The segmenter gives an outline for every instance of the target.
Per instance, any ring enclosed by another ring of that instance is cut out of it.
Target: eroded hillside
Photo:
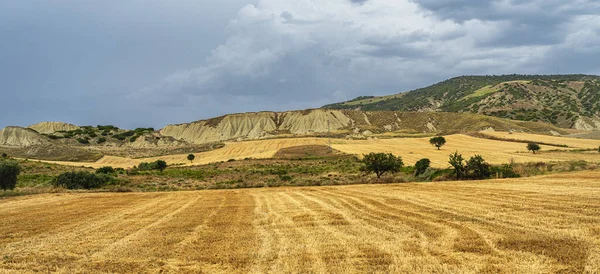
[[[250,140],[266,138],[308,135],[317,136],[331,134],[336,137],[360,139],[376,134],[398,133],[416,134],[420,133],[437,134],[443,134],[484,130],[490,128],[495,130],[532,132],[544,134],[565,134],[565,131],[549,124],[517,121],[467,113],[425,113],[381,111],[330,110],[316,109],[311,110],[282,112],[265,112],[228,115],[208,120],[203,120],[185,124],[170,125],[159,131],[161,135],[183,140],[192,143],[201,144],[213,142],[236,140]]]

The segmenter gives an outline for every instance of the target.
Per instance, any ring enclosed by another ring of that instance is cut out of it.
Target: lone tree
[[[531,142],[529,144],[528,142],[527,149],[528,151],[532,151],[533,153],[534,154],[541,149],[539,145],[537,143]]]
[[[157,160],[156,162],[157,168],[161,173],[165,168],[166,170],[167,164],[164,160],[163,160]]]
[[[190,160],[188,161],[193,162],[195,158],[195,155],[194,154],[190,154],[187,156],[187,160]]]
[[[20,167],[17,162],[9,161],[0,161],[0,186],[5,193],[7,189],[8,190],[13,190],[16,186],[17,178],[21,171]]]
[[[456,151],[455,153],[449,155],[449,164],[454,168],[454,172],[456,176],[457,180],[461,179],[466,170],[463,156]]]
[[[378,179],[385,173],[388,172],[394,173],[399,172],[402,166],[403,166],[403,162],[400,156],[397,157],[390,153],[372,153],[365,155],[362,161],[364,165],[361,169],[362,171],[370,173],[372,172],[376,174]]]
[[[414,176],[418,176],[424,173],[430,166],[430,160],[426,158],[420,160],[415,163],[415,167]]]
[[[445,138],[442,136],[438,136],[431,138],[429,142],[431,143],[429,144],[436,146],[439,151],[440,149],[440,147],[444,145],[446,142]]]

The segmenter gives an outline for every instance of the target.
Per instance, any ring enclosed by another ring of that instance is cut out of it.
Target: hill
[[[515,121],[482,115],[466,113],[450,113],[432,112],[426,113],[391,111],[375,111],[331,110],[315,109],[311,110],[280,112],[266,112],[235,114],[227,115],[207,120],[202,120],[190,123],[174,125],[169,125],[158,132],[163,136],[167,136],[197,144],[203,144],[213,142],[250,140],[281,137],[310,136],[327,136],[330,131],[333,137],[342,138],[364,139],[370,136],[385,135],[391,136],[402,134],[447,134],[482,130],[490,128],[502,131],[516,131],[546,134],[566,134],[564,130],[549,124],[534,122]]]
[[[324,106],[325,109],[356,109],[370,111],[379,110],[400,111],[437,112],[441,111],[450,112],[467,112],[524,121],[537,121],[550,123],[559,127],[586,130],[600,130],[600,76],[580,75],[504,75],[502,76],[463,76],[450,79],[431,86],[389,96],[362,96],[346,102],[332,104]]]

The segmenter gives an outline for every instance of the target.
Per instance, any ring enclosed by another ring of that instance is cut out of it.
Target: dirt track
[[[253,272],[353,272],[520,273],[600,271],[600,172],[585,172],[525,179],[466,182],[330,187],[262,189],[220,191],[108,194],[51,194],[16,198],[0,201],[0,252],[0,271],[56,271],[65,273],[114,272],[157,272],[161,271],[242,273]]]

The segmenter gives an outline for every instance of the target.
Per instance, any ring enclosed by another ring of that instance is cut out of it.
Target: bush
[[[420,160],[415,163],[415,167],[414,176],[418,176],[424,173],[430,166],[430,160],[426,158]]]
[[[67,189],[92,189],[99,188],[105,185],[114,180],[114,178],[105,174],[96,174],[83,171],[78,172],[67,172],[61,174],[53,180],[52,184],[57,187],[63,187]]]
[[[81,144],[88,144],[90,143],[89,140],[82,138],[77,138],[77,141]]]
[[[481,155],[475,155],[470,158],[467,162],[465,167],[468,178],[475,179],[480,179],[478,180],[489,178],[491,175],[491,165],[485,162]]]
[[[4,192],[7,190],[13,190],[16,186],[17,178],[21,171],[21,169],[18,163],[13,161],[0,161],[0,186]]]
[[[96,170],[96,173],[99,174],[112,174],[116,172],[116,171],[113,167],[109,166],[105,166]]]
[[[401,157],[397,157],[390,153],[371,153],[366,155],[365,154],[362,161],[364,165],[361,167],[361,171],[371,173],[376,173],[378,180],[384,173],[389,172],[394,173],[399,172],[403,164]]]
[[[8,156],[7,153],[2,153],[1,156],[1,158],[5,159],[9,157]]]
[[[149,162],[143,162],[138,165],[137,169],[142,171],[157,170],[161,171],[161,172],[167,167],[167,163],[165,161],[161,160],[156,160],[158,161],[147,163]]]
[[[107,141],[106,138],[102,137],[101,137],[97,140],[97,144],[101,144],[106,142]]]
[[[499,178],[517,178],[521,176],[513,170],[513,165],[509,164],[504,165],[492,167],[491,171],[493,176],[494,174]]]

